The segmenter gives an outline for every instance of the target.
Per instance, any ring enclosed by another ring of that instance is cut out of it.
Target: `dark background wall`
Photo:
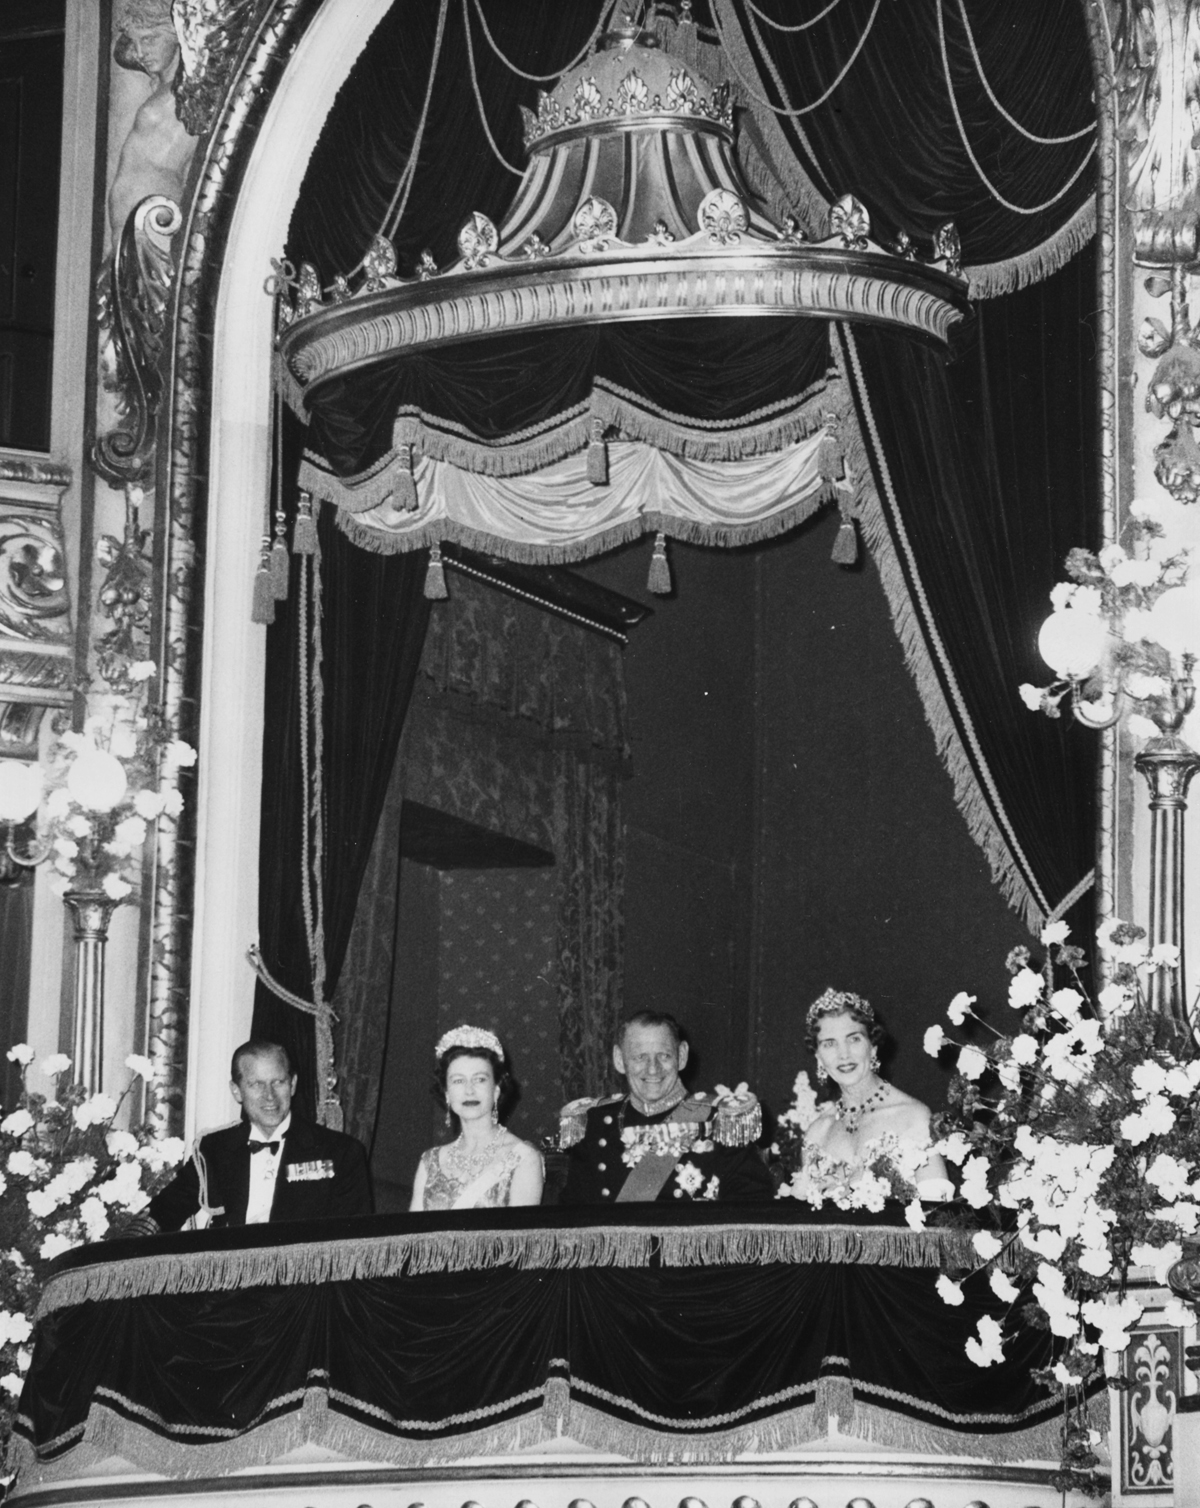
[[[806,1008],[828,984],[867,995],[893,1034],[892,1078],[936,1107],[942,1103],[947,1074],[922,1052],[921,1038],[960,988],[1003,1012],[1004,956],[1025,932],[991,881],[986,861],[966,829],[901,650],[874,565],[842,569],[829,560],[837,520],[828,514],[777,542],[737,552],[671,545],[676,594],[664,600],[646,593],[649,543],[631,546],[578,568],[594,580],[652,606],[655,614],[635,630],[625,656],[635,774],[623,790],[628,836],[626,1003],[670,1009],[686,1023],[697,1048],[696,1086],[747,1078],[776,1111],[787,1106],[796,1070],[807,1065],[802,1032]]]

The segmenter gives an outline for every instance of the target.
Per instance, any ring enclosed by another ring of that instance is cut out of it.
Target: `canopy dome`
[[[439,270],[426,253],[412,280],[397,276],[394,251],[380,236],[366,262],[366,278],[355,293],[340,279],[327,306],[314,270],[301,271],[299,307],[285,309],[282,351],[290,375],[306,391],[341,374],[411,352],[520,330],[703,315],[844,318],[900,325],[943,341],[965,308],[965,285],[953,226],[939,232],[932,261],[919,261],[909,245],[890,252],[871,241],[867,210],[848,194],[833,206],[829,240],[809,244],[794,220],[777,226],[754,204],[733,156],[734,122],[727,86],[716,86],[646,33],[631,26],[606,33],[595,54],[568,72],[524,119],[529,165],[501,227],[477,211],[461,226],[457,261]]]

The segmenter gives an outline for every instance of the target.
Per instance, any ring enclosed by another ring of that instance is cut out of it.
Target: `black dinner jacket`
[[[283,1147],[269,1222],[334,1218],[372,1213],[372,1200],[365,1148],[353,1137],[311,1123],[293,1114]],[[224,1212],[213,1217],[212,1227],[244,1226],[249,1192],[249,1123],[245,1121],[202,1137],[198,1148],[206,1169],[208,1205]],[[163,1231],[177,1230],[200,1209],[200,1182],[195,1159],[189,1159],[172,1182],[150,1202],[148,1212]]]

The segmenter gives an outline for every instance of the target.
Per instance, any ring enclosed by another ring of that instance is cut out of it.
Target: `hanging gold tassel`
[[[396,456],[392,471],[393,479],[393,498],[395,506],[403,511],[414,512],[418,509],[419,504],[413,469],[413,459],[414,445],[402,442],[396,445]]]
[[[275,621],[275,595],[273,589],[271,565],[271,535],[264,534],[261,544],[259,564],[254,577],[252,604],[252,622],[269,625]]]
[[[275,534],[270,553],[270,569],[272,594],[275,600],[286,600],[289,589],[290,563],[286,540],[286,515],[281,509],[275,512]]]
[[[656,535],[649,570],[647,588],[649,592],[658,595],[670,595],[673,586],[670,568],[666,550],[666,535],[659,531]]]
[[[293,530],[292,551],[299,555],[314,555],[317,549],[317,537],[316,522],[314,516],[312,495],[302,489],[299,494],[297,515]]]
[[[602,420],[593,418],[591,436],[587,449],[587,458],[586,473],[588,482],[593,485],[603,486],[609,483],[609,461],[607,445],[604,436],[604,425]]]
[[[843,480],[845,476],[844,445],[836,425],[836,415],[826,415],[826,422],[829,426],[819,442],[818,453],[818,471],[822,481],[831,482]]]
[[[448,596],[440,545],[436,544],[430,548],[430,555],[424,587],[424,597],[431,600],[446,600]]]
[[[833,546],[831,556],[834,563],[843,566],[853,566],[858,562],[859,546],[855,519],[843,509],[841,513],[841,522]]]

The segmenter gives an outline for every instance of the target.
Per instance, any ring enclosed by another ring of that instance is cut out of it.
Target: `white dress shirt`
[[[273,1142],[277,1144],[274,1151],[250,1152],[249,1188],[246,1215],[246,1224],[265,1223],[269,1221],[274,1198],[275,1186],[282,1158],[283,1140],[290,1126],[290,1113],[268,1137],[252,1124],[249,1134],[249,1145]]]

